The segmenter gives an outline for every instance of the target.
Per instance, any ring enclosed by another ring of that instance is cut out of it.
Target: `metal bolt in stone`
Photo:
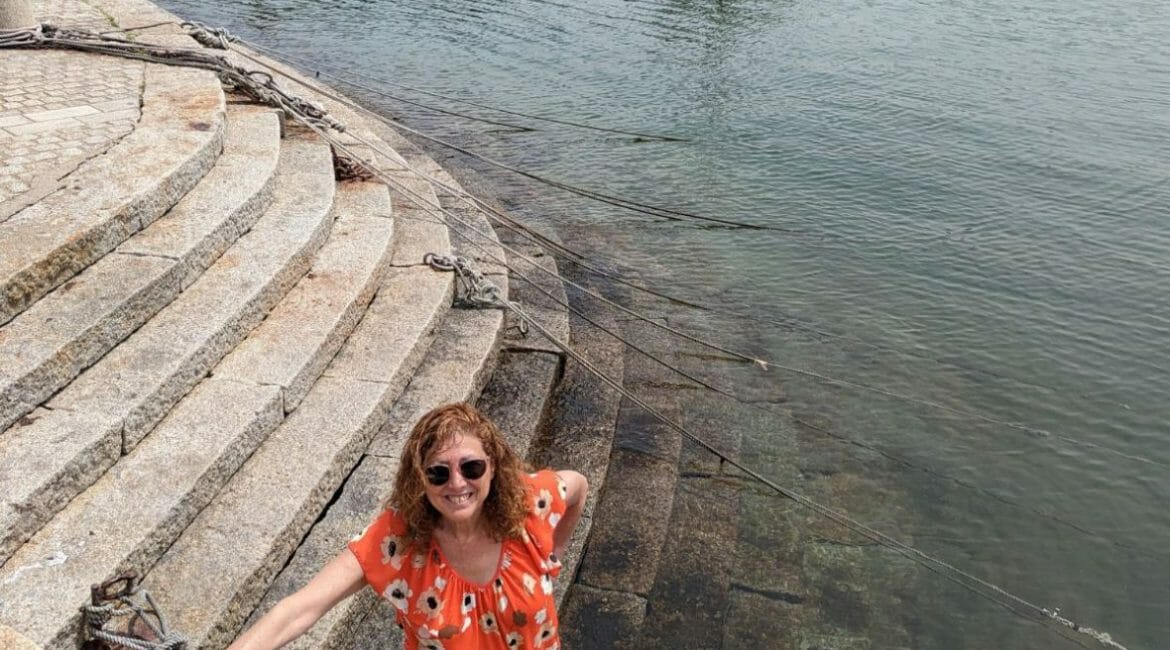
[[[38,22],[33,12],[31,3],[27,0],[0,0],[0,30],[25,29],[35,26]]]

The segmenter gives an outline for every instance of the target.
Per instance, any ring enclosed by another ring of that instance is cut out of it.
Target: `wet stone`
[[[560,613],[561,634],[565,647],[580,648],[601,648],[628,649],[639,648],[637,637],[646,610],[646,599],[635,594],[597,589],[582,585],[574,585],[567,598],[565,606]]]

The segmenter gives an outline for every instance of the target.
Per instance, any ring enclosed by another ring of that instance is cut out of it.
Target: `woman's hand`
[[[582,514],[588,491],[588,481],[581,473],[570,470],[563,470],[555,472],[567,486],[566,502],[566,512],[554,529],[554,552],[558,558],[563,556],[574,529]]]
[[[229,650],[266,650],[281,647],[301,635],[340,601],[358,591],[365,584],[363,572],[357,559],[347,547],[332,560],[302,589],[280,601],[254,625],[229,646]]]

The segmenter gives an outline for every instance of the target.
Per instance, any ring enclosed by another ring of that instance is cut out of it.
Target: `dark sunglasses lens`
[[[425,468],[425,474],[428,481],[435,486],[440,486],[446,483],[450,477],[450,468],[443,465],[437,465]]]
[[[463,462],[460,466],[460,472],[465,479],[473,480],[481,478],[485,473],[487,468],[487,464],[485,460],[472,460]]]

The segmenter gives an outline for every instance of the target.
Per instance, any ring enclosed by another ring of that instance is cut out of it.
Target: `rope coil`
[[[468,259],[460,256],[427,253],[422,261],[436,271],[454,271],[463,291],[457,292],[455,304],[460,307],[481,309],[504,308],[509,305],[503,297],[501,289],[494,283],[486,279],[483,273],[474,268]]]
[[[91,604],[80,608],[83,615],[83,647],[87,650],[186,650],[189,642],[185,636],[168,630],[165,618],[149,593],[140,588],[140,578],[136,572],[129,572],[91,587]],[[116,620],[118,624],[111,630],[111,622]]]

